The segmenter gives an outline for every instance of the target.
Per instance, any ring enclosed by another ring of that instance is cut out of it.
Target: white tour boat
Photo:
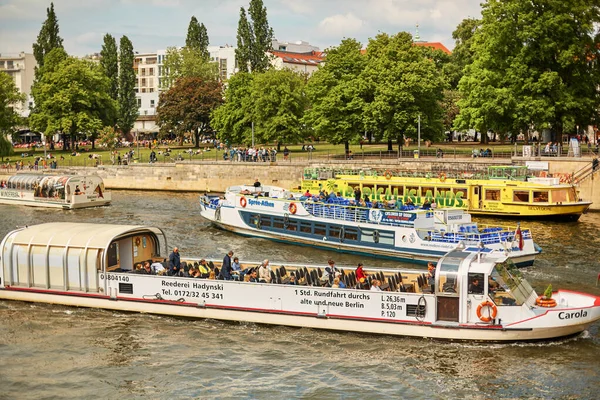
[[[11,204],[42,207],[69,209],[103,206],[111,203],[111,193],[106,191],[101,177],[94,175],[54,175],[27,173],[15,175],[0,183],[0,204]]]
[[[504,251],[518,267],[531,266],[541,250],[534,242],[529,228],[481,225],[472,222],[470,215],[463,209],[452,208],[424,210],[409,206],[398,208],[366,208],[349,205],[349,200],[338,199],[327,202],[316,201],[275,186],[234,186],[228,188],[224,196],[200,196],[201,215],[222,229],[245,235],[265,238],[278,241],[324,248],[372,256],[377,256],[413,262],[423,262],[436,261],[457,246],[461,242],[471,247],[482,247]]]
[[[504,252],[485,249],[473,251],[457,248],[438,261],[432,289],[422,271],[366,268],[369,277],[361,283],[357,281],[354,269],[339,269],[336,275],[348,288],[330,287],[331,279],[326,279],[321,267],[288,264],[270,268],[271,283],[260,283],[135,273],[134,265],[145,260],[162,261],[168,249],[163,231],[157,228],[140,226],[65,223],[48,223],[15,230],[7,234],[0,245],[0,299],[6,299],[169,315],[312,328],[457,340],[494,341],[514,341],[549,339],[578,334],[600,319],[600,297],[571,291],[558,290],[548,298],[539,297]],[[192,265],[199,260],[187,259],[182,264]],[[382,282],[378,290],[372,290],[376,280]],[[294,280],[302,285],[288,284]]]

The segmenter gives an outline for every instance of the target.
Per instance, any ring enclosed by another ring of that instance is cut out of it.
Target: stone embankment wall
[[[262,184],[291,188],[300,184],[305,167],[329,167],[349,169],[373,168],[428,171],[438,167],[442,167],[461,170],[468,165],[491,165],[508,164],[526,161],[522,159],[467,159],[405,159],[384,161],[374,160],[369,162],[355,161],[302,162],[250,163],[227,162],[227,161],[163,163],[153,164],[134,164],[127,166],[102,166],[95,168],[74,167],[56,170],[51,173],[87,174],[94,173],[102,177],[107,188],[112,189],[179,191],[214,192],[224,192],[228,186],[243,184],[252,184],[257,177]],[[564,158],[560,159],[543,159],[549,163],[549,173],[574,173],[591,164],[592,160],[585,158]],[[579,185],[581,198],[593,201],[592,209],[600,211],[600,171],[592,175]],[[13,174],[4,174],[0,173],[0,178],[4,179]],[[532,161],[541,161],[532,157]]]

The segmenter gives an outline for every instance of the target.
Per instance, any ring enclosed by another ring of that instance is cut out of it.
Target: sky
[[[405,30],[415,35],[417,23],[421,40],[432,42],[441,42],[451,50],[454,46],[452,32],[464,18],[480,18],[480,0],[262,0],[267,9],[268,19],[277,40],[286,42],[306,41],[322,50],[339,45],[343,38],[356,38],[366,47],[368,40],[381,32],[392,34]],[[55,0],[54,4],[65,49],[71,55],[80,56],[100,52],[104,34],[109,33],[118,39],[125,34],[133,42],[134,50],[140,53],[153,52],[172,46],[184,45],[190,18],[194,16],[207,27],[211,45],[236,45],[236,36],[240,7],[248,8],[249,0]],[[46,0],[0,0],[0,54],[11,54],[21,52],[32,53],[32,44],[36,39],[46,15],[46,9],[51,3]]]

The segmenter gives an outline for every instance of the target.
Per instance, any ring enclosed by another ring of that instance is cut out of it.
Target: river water
[[[129,399],[136,398],[168,399],[175,398],[304,398],[308,399],[363,398],[491,399],[496,398],[597,399],[600,395],[600,324],[596,324],[578,337],[536,344],[478,344],[324,331],[205,320],[195,320],[28,303],[0,301],[0,399],[83,398]],[[199,217],[196,194],[113,191],[113,206],[73,211],[61,211],[1,205],[0,238],[17,226],[57,221],[140,224],[154,225],[165,229],[170,246],[178,245],[183,256],[220,257],[232,248],[242,260],[268,259],[322,264],[332,256],[340,266],[349,266],[363,260],[366,265],[399,266],[396,262],[378,260],[243,237],[218,230]],[[555,289],[561,287],[600,295],[595,279],[600,271],[597,249],[600,245],[600,214],[587,214],[575,223],[529,222],[535,239],[543,249],[534,266],[523,271],[539,293],[551,282]],[[481,223],[511,223],[480,218]]]

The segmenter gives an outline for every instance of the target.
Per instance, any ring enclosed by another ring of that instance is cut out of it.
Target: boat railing
[[[457,243],[461,241],[486,244],[507,243],[517,242],[518,240],[516,228],[499,226],[481,226],[471,230],[464,230],[457,232],[447,232],[439,230],[417,229],[420,237],[432,242],[453,243]],[[529,229],[521,229],[521,234],[524,240],[533,238]]]
[[[316,202],[308,201],[303,201],[302,203],[305,209],[313,216],[327,219],[338,220],[360,223],[369,223],[378,225],[399,226],[413,225],[412,221],[386,220],[376,221],[369,218],[369,213],[372,208],[361,207],[352,205],[342,204],[348,202],[348,200],[338,200],[339,204],[331,203]],[[398,212],[409,211],[412,213],[429,213],[432,211],[426,210],[421,210],[412,206],[404,206],[400,209],[394,208],[389,208],[377,209],[386,212]]]

